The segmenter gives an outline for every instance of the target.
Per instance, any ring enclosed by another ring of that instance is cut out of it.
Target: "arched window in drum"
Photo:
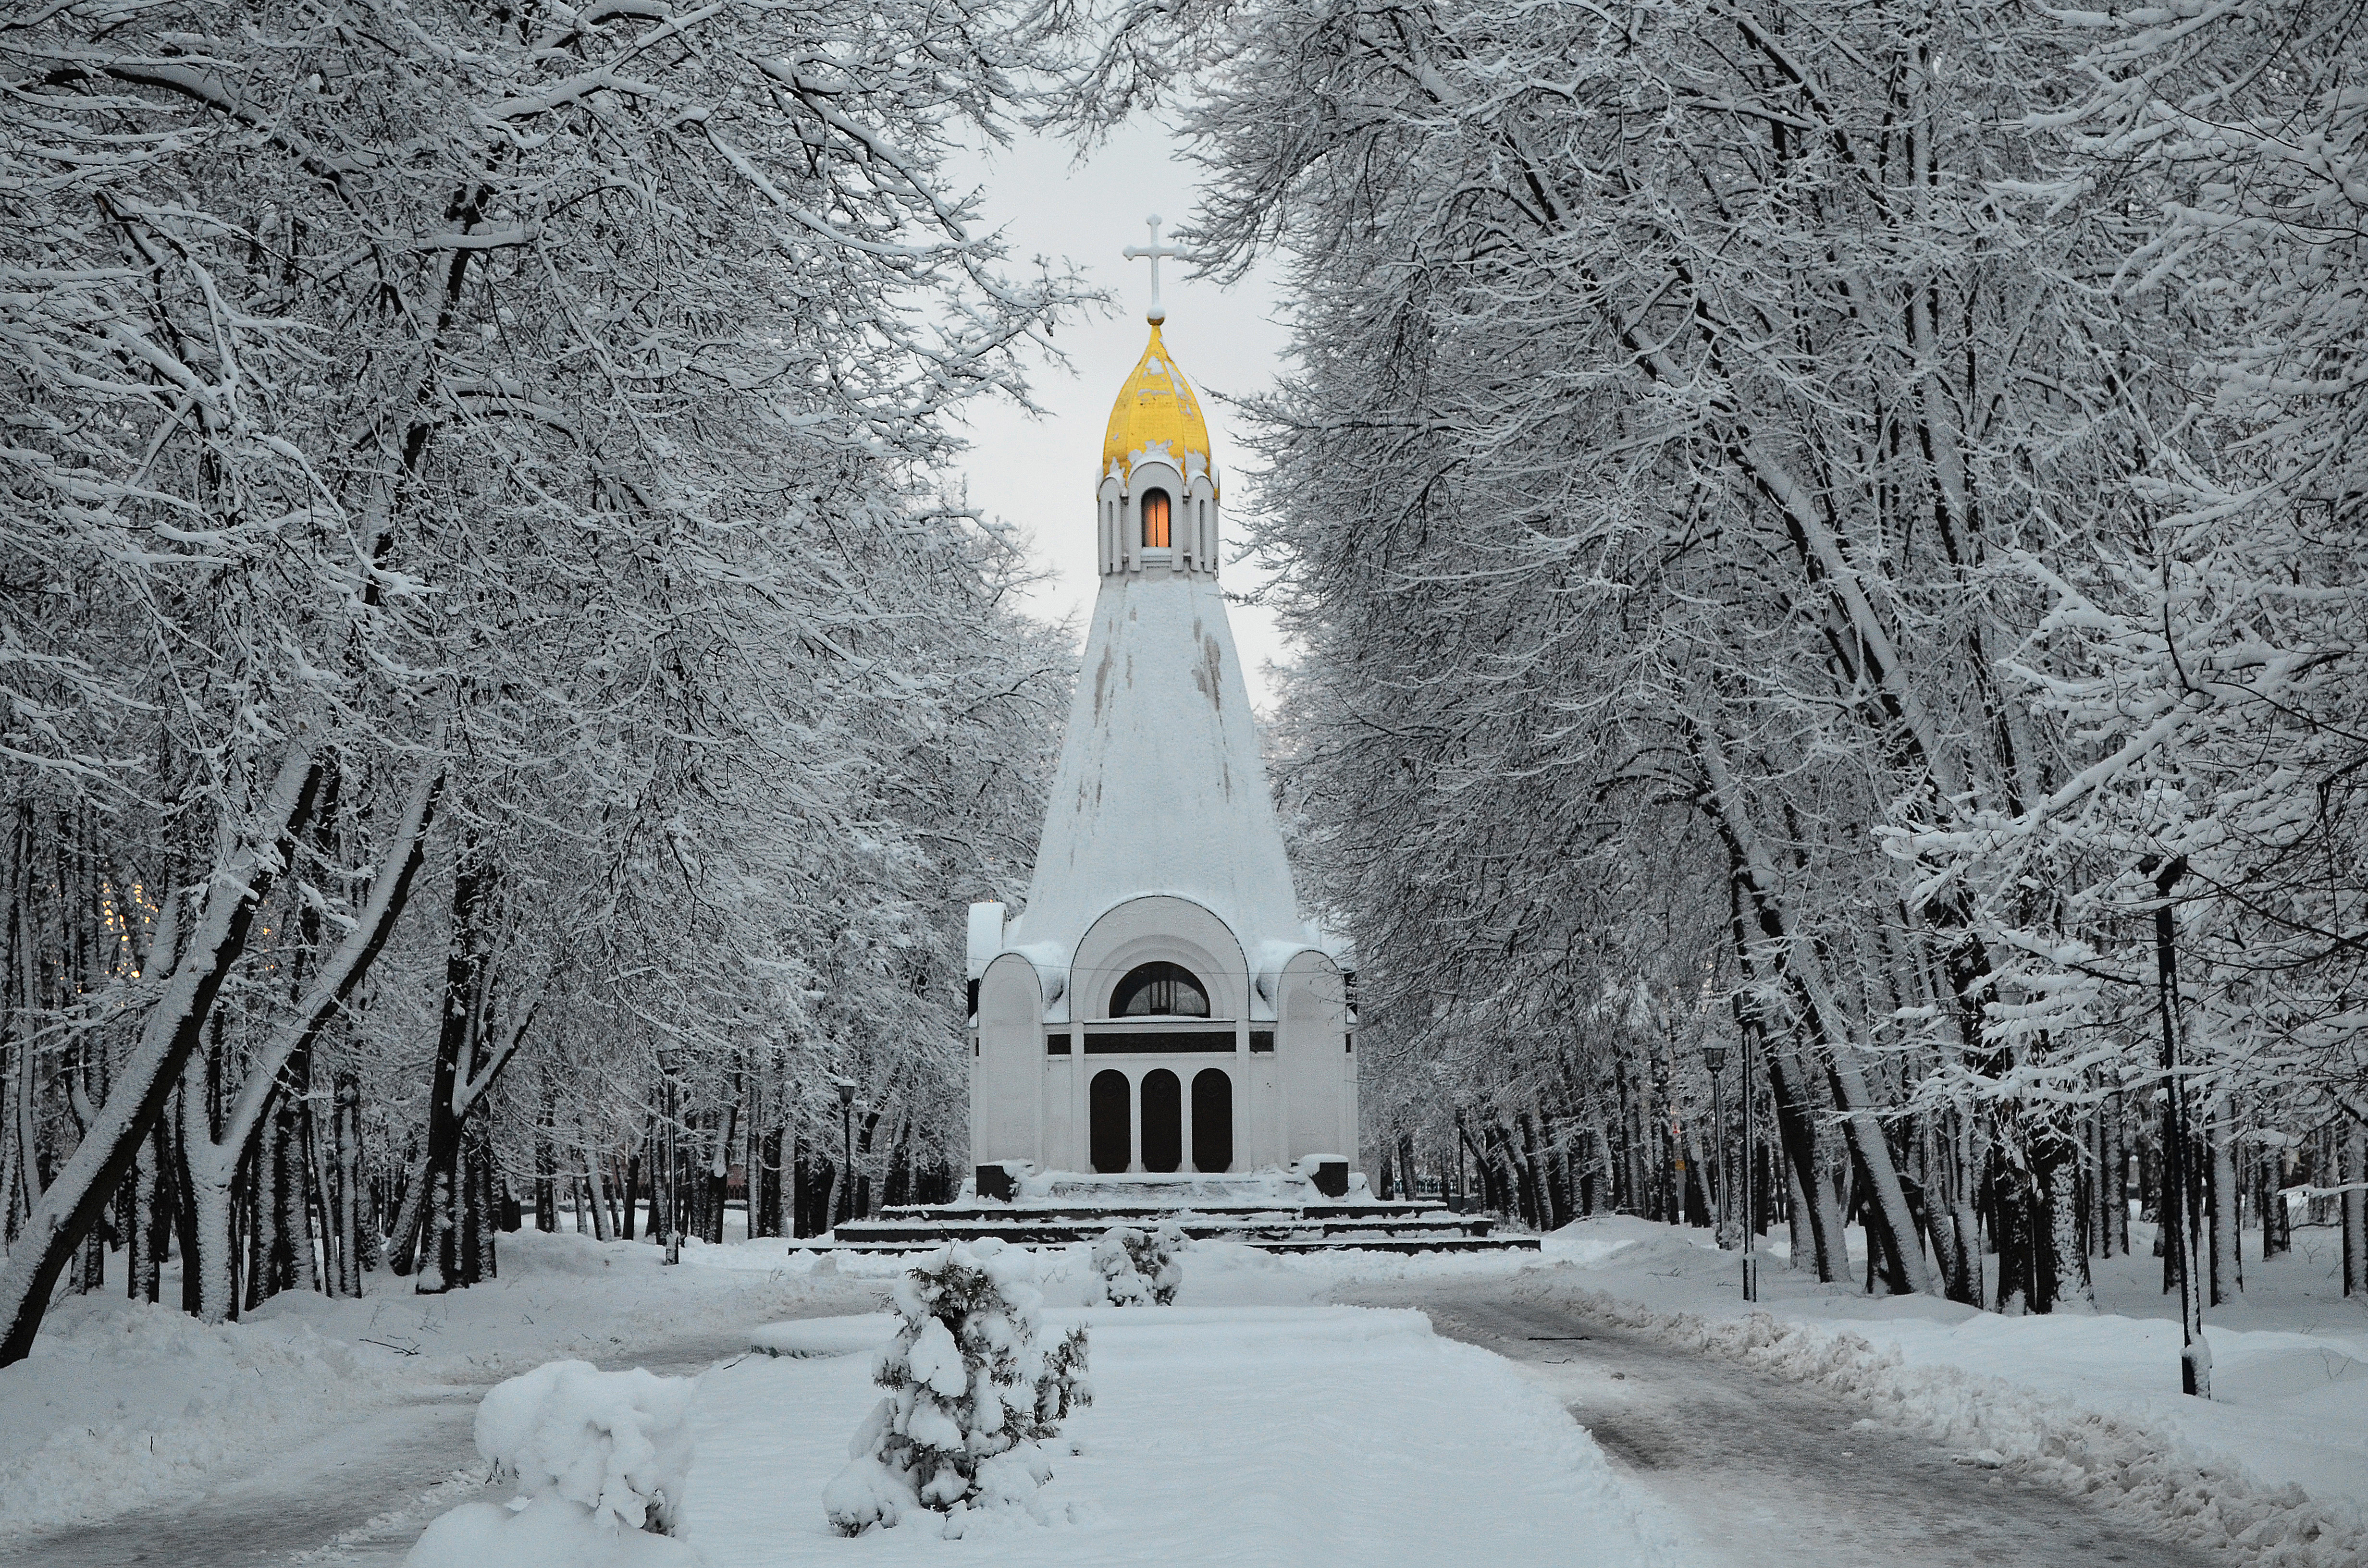
[[[1163,1016],[1209,1017],[1210,1006],[1207,990],[1191,971],[1174,962],[1156,961],[1140,965],[1127,972],[1113,991],[1110,1015],[1114,1017]]]

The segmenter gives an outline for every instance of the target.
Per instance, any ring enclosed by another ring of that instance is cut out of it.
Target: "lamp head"
[[[850,1079],[841,1078],[837,1081],[836,1086],[843,1109],[851,1108],[858,1085]]]
[[[1707,1070],[1715,1077],[1723,1069],[1728,1048],[1722,1040],[1703,1044],[1702,1054]]]

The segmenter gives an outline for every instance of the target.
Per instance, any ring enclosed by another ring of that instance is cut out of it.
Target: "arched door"
[[[1089,1160],[1096,1173],[1117,1174],[1128,1171],[1132,1158],[1131,1089],[1125,1073],[1107,1069],[1094,1076],[1089,1086]]]
[[[1151,1071],[1141,1081],[1143,1165],[1151,1172],[1177,1172],[1182,1164],[1182,1096],[1180,1081],[1173,1072],[1163,1068]]]
[[[1234,1155],[1232,1089],[1229,1075],[1220,1069],[1208,1068],[1196,1074],[1192,1086],[1192,1165],[1197,1172],[1212,1174],[1229,1170]]]

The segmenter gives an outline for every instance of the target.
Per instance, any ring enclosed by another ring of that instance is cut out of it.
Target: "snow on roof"
[[[1107,575],[1099,590],[1026,908],[1005,934],[1007,947],[1052,942],[1071,952],[1096,918],[1127,898],[1162,892],[1198,901],[1227,924],[1250,953],[1274,942],[1322,949],[1327,939],[1302,920],[1260,756],[1257,730],[1221,593],[1212,577],[1154,572]]]

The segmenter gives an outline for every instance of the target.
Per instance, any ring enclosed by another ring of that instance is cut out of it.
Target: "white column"
[[[1181,1156],[1178,1168],[1180,1174],[1197,1171],[1197,1165],[1193,1158],[1193,1087],[1200,1069],[1194,1065],[1179,1073],[1180,1098],[1179,1117],[1181,1142]]]
[[[1127,1074],[1129,1085],[1129,1121],[1131,1147],[1128,1169],[1129,1173],[1140,1173],[1144,1170],[1142,1149],[1143,1117],[1141,1098],[1142,1077],[1139,1073],[1131,1072]]]

